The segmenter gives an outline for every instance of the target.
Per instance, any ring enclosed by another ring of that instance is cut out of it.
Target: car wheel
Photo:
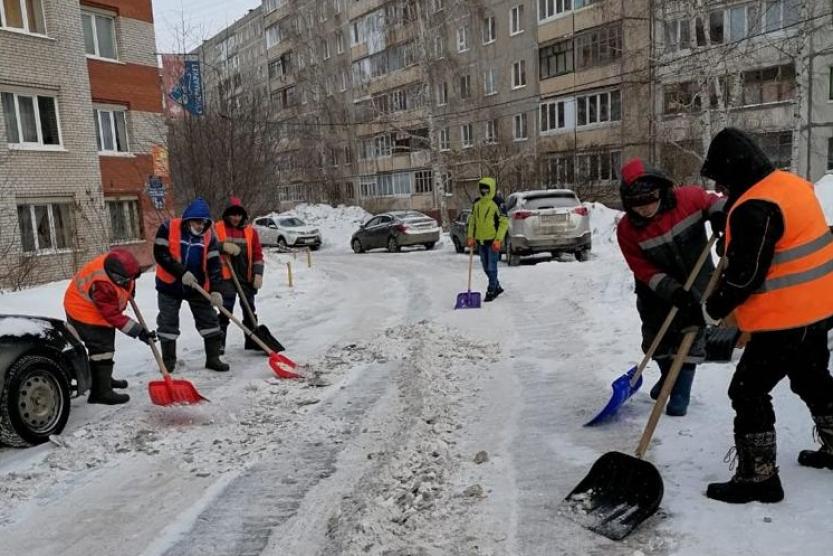
[[[62,367],[50,358],[38,355],[26,355],[17,360],[8,370],[4,387],[0,399],[0,442],[8,445],[21,447],[46,442],[51,435],[60,434],[67,422],[70,410],[70,387],[68,378]]]
[[[431,250],[435,247],[435,243],[434,242],[431,242],[424,244],[425,248],[430,251]]]
[[[396,238],[393,236],[391,236],[388,241],[387,244],[387,248],[390,253],[395,253],[400,251],[401,249]]]
[[[351,245],[354,252],[354,253],[359,254],[364,253],[364,249],[359,239],[353,239],[352,243]]]
[[[506,257],[508,266],[520,266],[520,255],[516,254],[512,250],[511,244],[507,241],[506,246]]]
[[[285,251],[289,250],[286,241],[283,237],[279,237],[277,241],[277,246],[280,250]]]
[[[319,250],[321,246],[319,245],[314,245],[309,248],[313,251],[317,251]]]
[[[456,236],[452,238],[452,239],[456,253],[460,254],[464,252],[465,248],[464,247]]]
[[[589,260],[590,256],[590,251],[588,250],[580,250],[575,253],[576,260],[580,262],[585,262]]]

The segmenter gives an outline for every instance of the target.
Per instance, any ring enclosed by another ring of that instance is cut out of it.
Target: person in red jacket
[[[113,388],[123,389],[127,387],[127,381],[113,379],[115,343],[115,329],[148,344],[155,339],[155,333],[147,331],[137,322],[123,313],[135,291],[135,281],[141,274],[140,264],[130,252],[122,249],[115,249],[97,257],[80,269],[70,282],[64,295],[64,307],[70,324],[75,328],[88,350],[91,368],[92,382],[88,403],[113,405],[126,403],[130,399],[128,395],[114,392]]]
[[[264,262],[262,249],[258,234],[248,223],[248,215],[239,198],[232,197],[229,205],[222,214],[222,220],[214,225],[214,230],[223,253],[223,263],[222,272],[225,285],[223,292],[223,305],[229,312],[233,312],[238,293],[229,268],[231,265],[239,281],[247,302],[254,313],[255,309],[255,295],[262,286],[264,269]],[[223,340],[222,352],[225,352],[225,342],[229,319],[221,313],[219,319]],[[260,347],[247,336],[243,349],[260,351]],[[244,311],[243,323],[250,329],[254,329],[255,325],[249,317],[248,312]]]

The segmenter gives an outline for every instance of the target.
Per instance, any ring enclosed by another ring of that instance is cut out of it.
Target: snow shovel
[[[255,327],[254,334],[259,338],[274,352],[279,353],[285,351],[285,347],[276,339],[265,325],[258,324],[256,317],[250,305],[235,271],[227,255],[223,256],[225,265],[229,270],[239,295],[241,304],[244,308]]]
[[[470,254],[468,272],[468,288],[467,292],[463,292],[458,294],[455,307],[455,310],[460,309],[470,309],[481,308],[481,293],[471,291],[474,248],[470,247]]]
[[[150,381],[148,385],[149,396],[153,404],[161,406],[182,405],[193,405],[209,400],[201,395],[190,381],[182,379],[173,379],[166,367],[154,339],[150,339],[150,346],[164,380]],[[130,302],[134,312],[142,327],[149,332],[147,325],[134,299],[130,298]]]
[[[230,312],[220,304],[214,304],[209,293],[198,285],[194,285],[194,289],[204,297],[216,308],[243,331],[245,335],[260,346],[269,356],[269,364],[275,374],[280,378],[290,379],[295,378],[303,378],[303,376],[295,372],[297,364],[287,357],[274,351]]]
[[[637,367],[633,367],[615,380],[612,384],[613,393],[607,404],[598,414],[585,424],[585,426],[595,426],[615,415],[618,410],[633,394],[639,390],[642,384],[642,373],[658,348],[666,334],[678,312],[678,308],[673,306],[648,350]],[[710,251],[717,240],[717,236],[712,236],[695,264],[683,287],[686,292],[692,287],[703,266],[710,255]]]
[[[658,470],[649,462],[642,459],[647,449],[661,414],[691,347],[698,334],[696,327],[685,334],[645,428],[634,456],[614,451],[603,454],[594,464],[588,474],[565,499],[560,506],[560,513],[584,527],[612,540],[621,540],[657,511],[664,494],[664,485]]]

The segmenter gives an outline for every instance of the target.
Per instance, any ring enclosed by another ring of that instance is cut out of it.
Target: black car
[[[361,226],[359,230],[354,233],[351,239],[351,247],[355,253],[362,253],[374,249],[386,248],[390,252],[398,252],[401,247],[420,245],[424,246],[427,250],[432,250],[440,238],[441,229],[436,220],[420,212],[412,211],[395,211],[376,215]]]
[[[459,212],[457,217],[452,223],[450,229],[450,237],[457,253],[463,253],[467,251],[466,243],[468,219],[471,213],[471,209],[465,209]],[[501,253],[502,255],[506,253],[506,242],[504,242],[501,247]]]
[[[85,393],[91,385],[90,371],[86,350],[71,325],[60,320],[43,317],[0,314],[0,442],[12,446],[25,446],[43,443],[52,435],[61,433],[69,417],[71,398]]]

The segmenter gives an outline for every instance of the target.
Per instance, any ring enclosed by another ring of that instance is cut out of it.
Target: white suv
[[[510,266],[519,265],[521,256],[550,251],[554,256],[563,252],[573,252],[577,260],[584,261],[588,260],[591,247],[591,235],[589,211],[583,206],[574,192],[566,189],[552,189],[517,192],[512,193],[505,202],[509,219],[509,230],[506,237],[507,259]]]
[[[253,227],[258,234],[262,244],[266,246],[276,246],[283,251],[291,247],[307,247],[315,251],[323,244],[319,229],[313,226],[306,225],[302,220],[293,216],[276,216],[271,216],[255,218]]]

